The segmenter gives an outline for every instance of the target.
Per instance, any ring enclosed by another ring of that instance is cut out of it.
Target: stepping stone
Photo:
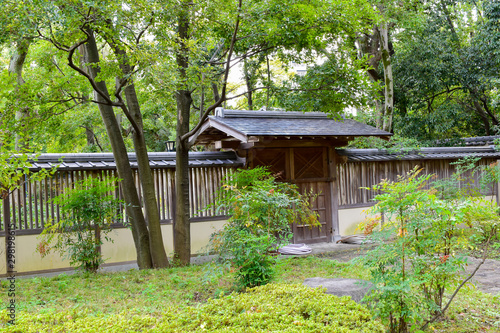
[[[321,287],[326,288],[326,293],[338,296],[350,296],[352,300],[359,303],[364,296],[372,289],[373,285],[371,282],[363,280],[357,279],[348,279],[338,278],[334,279],[315,277],[313,278],[309,278],[304,281],[303,285],[308,286],[314,288]]]

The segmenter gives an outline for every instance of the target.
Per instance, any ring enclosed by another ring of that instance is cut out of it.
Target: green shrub
[[[363,306],[358,304],[346,297],[341,298],[326,294],[320,289],[314,289],[300,285],[271,284],[265,286],[249,289],[246,293],[240,294],[234,293],[223,298],[210,300],[200,307],[189,307],[181,309],[167,309],[163,315],[157,317],[141,315],[137,313],[122,313],[117,315],[107,316],[101,314],[93,315],[73,310],[37,315],[20,314],[16,326],[7,327],[6,332],[132,332],[140,331],[157,332],[301,332],[362,332],[371,333],[384,332],[383,326],[377,321],[372,320],[370,312]]]
[[[458,192],[443,198],[441,190],[426,187],[432,175],[419,176],[420,170],[415,169],[406,176],[400,176],[397,182],[384,181],[371,189],[381,193],[374,198],[378,201],[371,213],[385,213],[389,219],[379,230],[375,229],[370,239],[380,245],[357,260],[370,269],[375,289],[367,299],[373,301],[374,311],[379,317],[387,320],[390,332],[405,332],[412,331],[433,321],[445,311],[448,305],[443,302],[445,290],[455,285],[460,279],[459,273],[464,270],[467,261],[460,253],[470,242],[461,231],[460,227],[467,225],[475,227],[483,231],[484,237],[490,237],[498,227],[498,207],[480,198],[469,197],[465,191],[461,196]]]
[[[254,169],[240,170],[226,178],[223,186],[218,195],[218,209],[224,209],[231,217],[223,229],[211,236],[211,250],[219,254],[224,267],[233,269],[236,273],[238,287],[242,288],[262,285],[266,283],[273,277],[276,258],[273,254],[280,245],[287,244],[292,236],[290,224],[300,221],[305,224],[318,225],[317,216],[310,208],[310,198],[299,193],[295,185],[277,182],[266,169],[259,167]]]
[[[62,213],[60,220],[52,224],[48,223],[41,235],[42,239],[37,248],[39,253],[44,257],[53,249],[61,253],[64,257],[68,257],[71,265],[88,272],[96,272],[103,261],[100,251],[100,247],[103,243],[101,238],[102,234],[107,241],[112,241],[105,235],[111,231],[110,225],[117,216],[119,201],[112,194],[115,190],[114,183],[118,180],[114,178],[103,180],[95,178],[90,178],[75,183],[73,188],[54,198],[54,202],[60,206]]]

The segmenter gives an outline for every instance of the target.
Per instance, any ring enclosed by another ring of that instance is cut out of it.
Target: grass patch
[[[209,266],[205,265],[166,269],[90,274],[60,275],[56,277],[21,279],[16,280],[16,302],[17,318],[30,315],[38,315],[44,318],[58,319],[57,314],[61,313],[74,319],[95,318],[104,325],[109,325],[121,318],[130,325],[129,331],[140,330],[153,330],[159,318],[164,317],[166,311],[177,313],[205,304],[208,299],[215,299],[233,292],[234,275],[224,274],[214,279],[206,279]],[[435,324],[428,330],[438,332],[500,332],[500,297],[485,294],[470,286],[461,291],[447,313],[446,320]],[[369,270],[324,258],[306,257],[279,260],[276,277],[273,283],[301,283],[306,278],[315,277],[336,278],[340,277],[362,279],[369,278]],[[12,328],[5,326],[5,309],[0,314],[0,331],[17,332]],[[0,293],[7,295],[7,281],[3,280]]]

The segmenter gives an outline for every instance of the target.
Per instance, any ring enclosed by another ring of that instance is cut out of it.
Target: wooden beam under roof
[[[257,142],[252,146],[255,148],[261,147],[274,148],[300,147],[314,147],[327,146],[340,147],[348,145],[348,140],[339,139],[335,140],[331,139],[320,139],[308,140],[292,139],[288,140],[278,139],[279,140],[261,141]]]

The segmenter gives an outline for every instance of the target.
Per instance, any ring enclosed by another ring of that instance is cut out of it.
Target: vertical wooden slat
[[[11,222],[10,220],[11,225],[14,225],[14,230],[17,230],[18,228],[18,223],[16,211],[15,190],[8,196],[11,204],[10,207],[11,207],[12,217]],[[10,217],[10,212],[9,215]]]
[[[41,228],[39,216],[38,201],[38,188],[41,187],[41,181],[36,181],[34,182],[33,183],[33,188],[34,188],[33,192],[34,202],[35,228],[37,228],[37,229]],[[39,186],[36,185],[39,184]]]
[[[3,215],[4,229],[6,234],[5,239],[6,270],[8,274],[11,274],[14,270],[9,265],[9,242],[7,241],[8,235],[10,235],[11,228],[10,209],[10,195],[1,201],[3,201]],[[15,231],[15,227],[14,225],[14,229]]]
[[[55,194],[57,190],[57,179],[58,178],[54,177],[48,180],[44,180],[45,192],[46,197],[51,199],[52,200],[55,196]],[[55,219],[56,209],[55,205],[53,201],[51,201],[50,210],[47,208],[46,212],[48,220],[51,216],[53,220]],[[43,222],[42,220],[42,224],[43,226]],[[43,217],[43,212],[42,215]]]
[[[171,186],[170,186],[172,191],[171,196],[171,205],[172,222],[174,226],[175,224],[176,206],[175,207],[176,197],[176,192],[175,185],[176,187],[175,180],[175,172],[172,172],[170,180]]]
[[[195,169],[191,168],[189,170],[189,197],[190,209],[189,213],[191,217],[192,215],[194,202],[193,197],[194,189],[193,187],[195,183],[194,179],[194,175]]]
[[[28,214],[29,204],[27,201],[27,186],[26,181],[23,184],[21,188],[22,188],[21,198],[20,202],[22,203],[23,210],[22,208],[23,216],[23,222],[24,228],[22,229],[27,230],[28,228]],[[24,176],[25,181],[28,176]]]
[[[32,196],[32,181],[28,179],[27,183],[28,201],[26,205],[29,211],[28,210],[29,220],[29,229],[34,229],[33,220],[33,209],[34,211]]]
[[[194,187],[196,192],[193,195],[195,203],[195,207],[193,207],[193,211],[191,217],[198,215],[201,206],[202,200],[201,178],[201,173],[202,169],[200,168],[196,168],[195,176],[195,180],[196,182]]]
[[[163,179],[164,173],[164,169],[157,169],[158,185],[158,191],[159,211],[160,217],[162,220],[166,218],[165,215],[165,194],[164,177]]]

